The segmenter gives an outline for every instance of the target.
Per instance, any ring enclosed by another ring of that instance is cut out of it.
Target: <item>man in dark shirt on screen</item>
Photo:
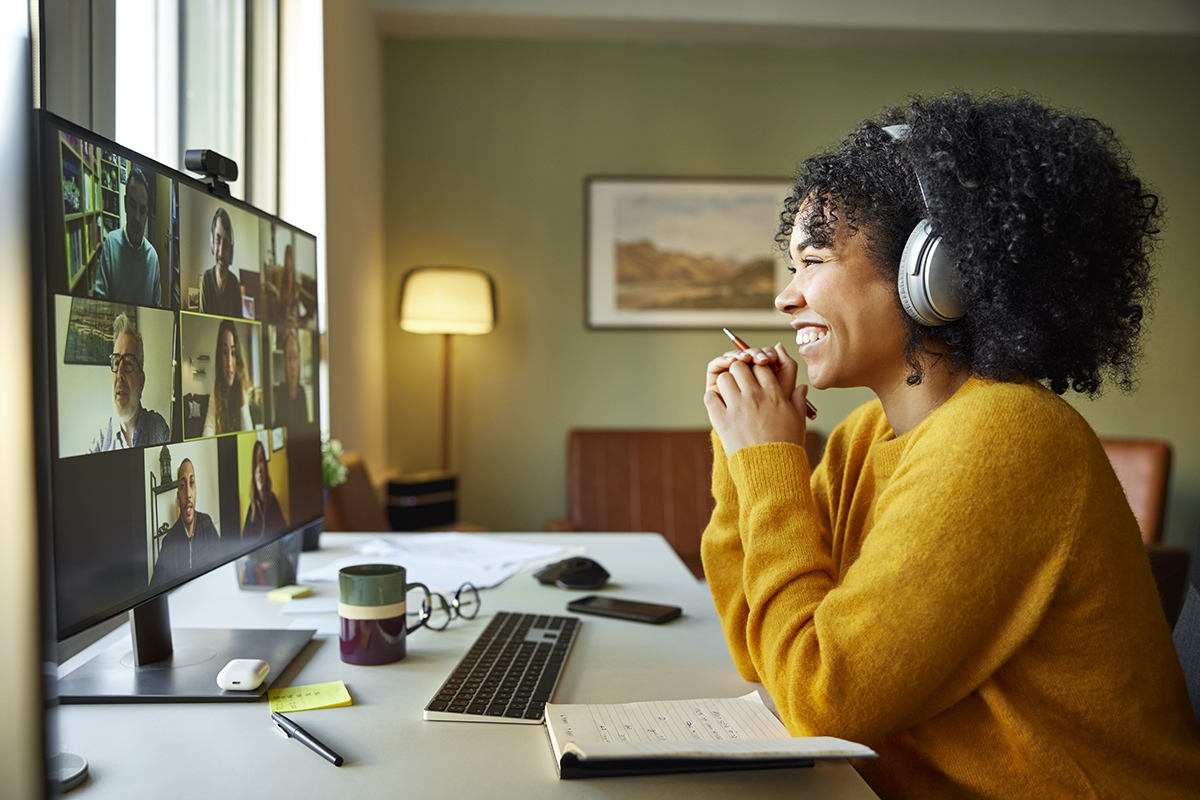
[[[214,215],[210,230],[210,244],[215,264],[202,273],[199,309],[201,313],[238,318],[243,317],[241,287],[238,279],[231,269],[234,253],[233,227],[228,212],[223,208],[218,208]]]
[[[217,557],[220,544],[219,534],[210,516],[195,509],[197,493],[194,467],[189,459],[184,459],[178,468],[177,504],[180,516],[165,534],[153,571],[152,584],[158,585],[210,563]]]
[[[309,424],[308,398],[300,384],[300,360],[297,333],[296,328],[281,328],[280,335],[284,340],[283,344],[285,355],[285,381],[274,387],[275,426],[294,427]]]

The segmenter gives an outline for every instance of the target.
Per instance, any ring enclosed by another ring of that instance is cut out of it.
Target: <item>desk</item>
[[[828,761],[811,768],[559,781],[543,726],[423,721],[422,709],[497,609],[565,614],[567,601],[586,594],[542,585],[525,572],[482,594],[482,614],[471,623],[455,620],[445,632],[416,631],[408,640],[408,658],[392,666],[362,667],[341,663],[337,639],[315,638],[277,680],[276,687],[343,680],[354,699],[354,706],[297,713],[293,718],[348,760],[337,769],[303,746],[276,733],[265,702],[242,704],[62,706],[57,711],[60,744],[90,762],[88,782],[65,797],[86,800],[105,798],[395,798],[570,798],[687,796],[691,798],[875,798],[849,763]],[[553,700],[564,703],[615,703],[645,700],[740,696],[755,686],[738,677],[724,643],[711,599],[658,534],[485,534],[504,539],[581,545],[613,574],[606,594],[682,606],[685,616],[661,627],[586,616]],[[291,620],[262,593],[238,590],[233,566],[225,566],[176,590],[169,599],[172,624],[179,627],[285,628]],[[357,534],[322,534],[322,550],[303,553],[302,569],[347,555],[367,537]],[[129,629],[124,626],[88,649],[103,648]],[[334,584],[315,584],[317,596],[337,596]]]

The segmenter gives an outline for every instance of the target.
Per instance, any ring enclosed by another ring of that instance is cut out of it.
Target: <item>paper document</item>
[[[529,564],[565,555],[566,547],[508,541],[470,534],[457,533],[395,534],[388,538],[374,539],[360,547],[358,555],[340,559],[324,566],[303,572],[298,578],[301,582],[335,582],[341,568],[360,564],[377,563],[397,564],[407,568],[407,581],[424,583],[433,591],[452,592],[467,581],[481,589],[494,587]]]
[[[339,617],[296,617],[288,626],[288,630],[313,630],[316,637],[340,637],[340,629],[341,621]]]
[[[321,597],[298,598],[283,605],[280,610],[281,614],[290,615],[338,614],[338,598],[335,596]]]
[[[555,756],[565,772],[568,768],[564,755],[582,762],[621,761],[636,766],[639,759],[724,760],[770,760],[871,757],[876,754],[867,746],[831,737],[792,737],[778,719],[768,710],[756,691],[739,698],[647,702],[611,705],[576,705],[546,704],[546,723]]]

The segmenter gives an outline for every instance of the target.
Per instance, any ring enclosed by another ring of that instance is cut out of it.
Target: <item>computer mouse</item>
[[[598,589],[604,586],[610,575],[598,562],[585,557],[572,557],[551,564],[538,571],[535,576],[541,583],[571,590]]]
[[[222,689],[229,691],[249,691],[257,689],[270,672],[270,665],[266,661],[259,659],[233,659],[220,671],[217,677],[218,686]]]

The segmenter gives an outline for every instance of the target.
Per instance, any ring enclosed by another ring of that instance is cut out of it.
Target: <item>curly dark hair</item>
[[[1111,129],[1094,119],[1047,107],[1029,96],[955,94],[933,98],[915,98],[857,126],[839,148],[804,161],[782,213],[777,240],[786,250],[797,212],[804,208],[803,224],[816,246],[829,247],[841,223],[853,234],[861,233],[882,274],[893,278],[908,234],[926,216],[952,253],[963,284],[965,316],[938,328],[911,322],[906,357],[912,371],[908,383],[919,384],[927,358],[947,358],[951,368],[1003,381],[1032,377],[1061,395],[1068,389],[1095,397],[1109,378],[1126,392],[1134,388],[1143,317],[1153,292],[1152,256],[1162,212],[1157,198],[1133,173],[1128,154]],[[897,140],[881,129],[898,123],[911,126],[908,136]]]

